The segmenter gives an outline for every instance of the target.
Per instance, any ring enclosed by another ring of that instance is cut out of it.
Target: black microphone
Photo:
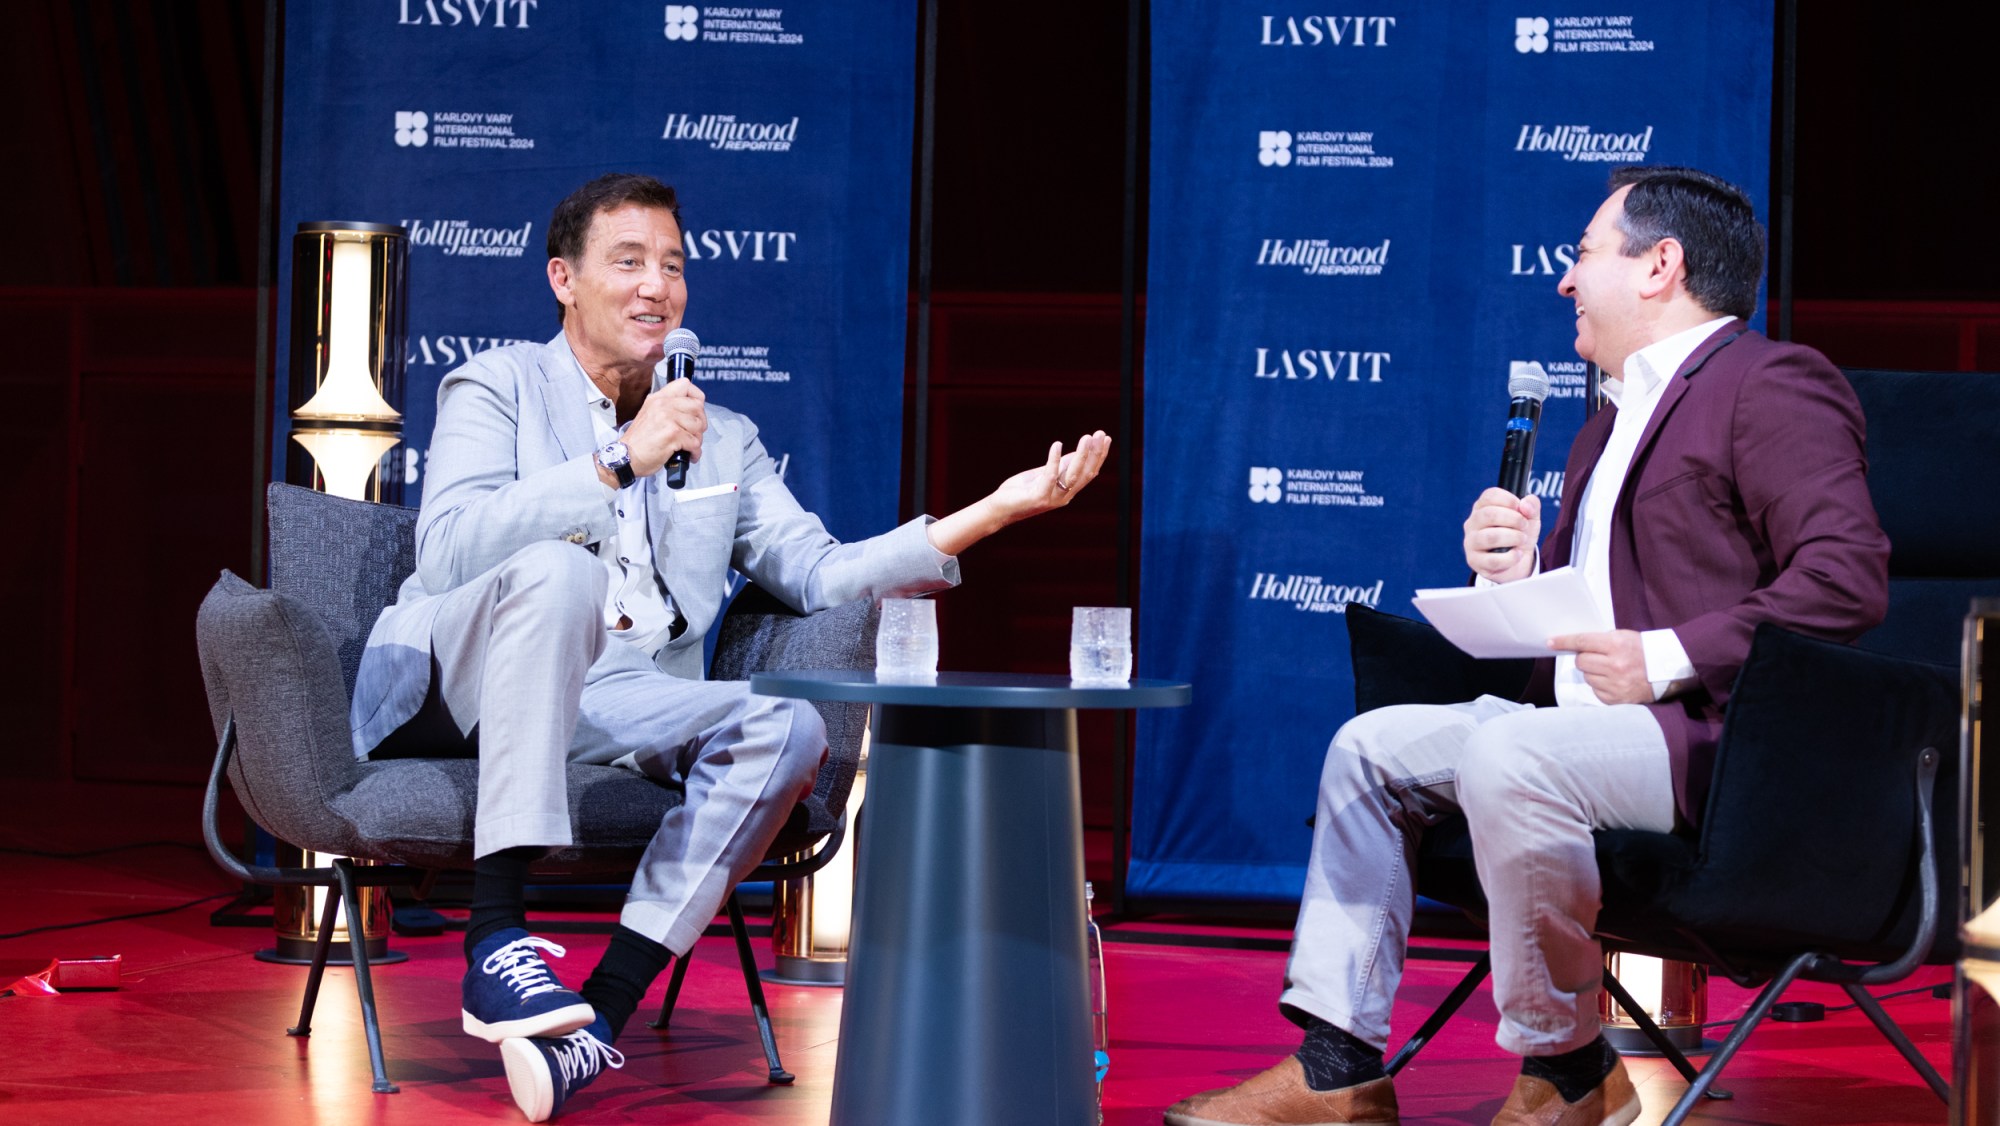
[[[1508,387],[1511,401],[1506,423],[1498,486],[1519,497],[1525,496],[1531,475],[1536,432],[1543,401],[1550,390],[1550,380],[1538,362],[1515,363]]]
[[[1525,496],[1531,475],[1536,432],[1542,405],[1550,389],[1549,379],[1538,362],[1515,362],[1508,387],[1511,402],[1505,428],[1503,451],[1497,485],[1519,498]],[[1488,553],[1505,554],[1510,548],[1491,548]]]
[[[656,371],[654,391],[675,380],[692,377],[700,346],[698,336],[686,327],[679,327],[669,333],[664,342],[666,351],[662,372]],[[685,486],[689,457],[684,450],[671,455],[664,467],[665,482],[670,489],[679,489]]]

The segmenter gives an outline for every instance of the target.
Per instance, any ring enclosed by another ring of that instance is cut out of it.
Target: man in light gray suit
[[[480,772],[462,1024],[469,1033],[499,1044],[515,1100],[532,1122],[550,1118],[570,1095],[623,1058],[609,1046],[660,971],[691,948],[734,884],[759,861],[800,795],[811,786],[827,744],[817,711],[801,702],[751,695],[745,683],[703,681],[703,637],[719,616],[727,572],[735,569],[801,611],[955,586],[958,553],[1003,526],[1065,504],[1097,475],[1110,445],[1102,431],[1008,479],[983,500],[941,519],[920,518],[870,540],[842,545],[792,497],[748,418],[712,405],[691,379],[653,386],[667,333],[679,325],[686,301],[682,234],[675,192],[651,177],[613,173],[583,186],[557,206],[548,231],[548,276],[563,328],[547,345],[520,344],[482,353],[443,379],[416,542],[417,568],[371,633],[352,703],[357,756],[435,753],[438,740],[476,743]],[[569,844],[565,761],[619,764],[685,786],[686,801],[668,814],[644,855],[604,958],[578,993],[557,982],[539,951],[563,952],[527,931],[523,895],[527,865],[549,847]],[[684,489],[665,489],[658,471],[679,451],[691,458]]]

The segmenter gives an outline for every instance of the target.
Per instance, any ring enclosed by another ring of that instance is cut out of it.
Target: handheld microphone
[[[1549,378],[1538,362],[1515,362],[1512,366],[1508,387],[1510,401],[1497,485],[1517,497],[1525,496],[1531,475],[1536,432],[1542,405],[1550,389]],[[1490,548],[1488,553],[1505,554],[1510,548]]]
[[[692,377],[700,346],[698,336],[686,327],[679,327],[669,333],[664,342],[666,352],[662,371],[656,371],[654,391],[675,380]],[[685,450],[672,454],[664,466],[665,482],[670,489],[679,489],[685,486],[689,457]]]
[[[1541,365],[1534,362],[1515,362],[1507,388],[1511,399],[1497,485],[1518,497],[1525,495],[1531,475],[1536,432],[1543,401],[1549,393],[1551,383]]]

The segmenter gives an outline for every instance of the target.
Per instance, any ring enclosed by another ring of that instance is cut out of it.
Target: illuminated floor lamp
[[[789,985],[843,986],[850,943],[858,823],[867,782],[869,731],[864,727],[857,771],[847,803],[847,838],[838,852],[816,873],[775,883],[772,916],[772,941],[776,959],[775,968],[761,975],[767,980]],[[804,855],[787,859],[804,860]]]
[[[401,474],[385,470],[385,454],[401,441],[402,414],[391,401],[401,402],[407,339],[406,283],[408,240],[403,226],[349,222],[302,222],[295,234],[290,378],[292,435],[311,456],[309,484],[328,493],[354,499],[392,502],[401,498]]]
[[[349,222],[301,222],[295,235],[289,383],[293,437],[311,458],[288,458],[287,479],[350,499],[393,502],[401,498],[401,477],[384,457],[401,439],[402,415],[391,402],[401,400],[407,336],[406,287],[408,240],[403,226]],[[264,961],[310,964],[328,889],[278,886],[272,897],[276,947],[256,955]],[[387,949],[389,909],[386,887],[361,888],[361,926],[371,964],[402,962],[408,955]],[[279,866],[329,867],[334,857],[276,842]],[[346,927],[358,924],[339,906],[329,962],[348,962]]]
[[[1713,1050],[1717,1042],[1704,1039],[1708,977],[1708,966],[1626,953],[1607,953],[1605,966],[1658,1027],[1670,1043],[1687,1055]],[[1607,991],[1599,995],[1601,1029],[1606,1040],[1622,1055],[1655,1056],[1662,1054]]]

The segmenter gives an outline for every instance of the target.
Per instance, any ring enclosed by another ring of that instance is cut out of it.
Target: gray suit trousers
[[[462,733],[479,726],[480,773],[474,852],[481,856],[516,846],[556,846],[572,844],[564,768],[567,761],[614,764],[685,786],[685,801],[667,814],[641,860],[620,922],[681,955],[691,949],[736,882],[760,861],[800,795],[813,783],[827,741],[819,713],[804,702],[751,695],[747,683],[691,681],[663,673],[643,651],[609,636],[602,621],[608,571],[596,557],[573,543],[546,541],[523,548],[489,571],[442,595],[431,638],[443,702]]]
[[[1591,834],[1596,827],[1671,831],[1675,808],[1667,744],[1653,715],[1642,706],[1536,708],[1487,696],[1465,704],[1398,706],[1365,713],[1344,725],[1329,747],[1320,785],[1313,845],[1281,1003],[1324,1020],[1379,1048],[1387,1047],[1392,998],[1401,977],[1414,910],[1413,861],[1422,830],[1450,812],[1462,810],[1471,829],[1478,874],[1489,905],[1488,924],[1500,1047],[1522,1055],[1551,1055],[1581,1047],[1598,1034],[1597,1000],[1603,967],[1600,946],[1592,933],[1600,903],[1600,882]]]

